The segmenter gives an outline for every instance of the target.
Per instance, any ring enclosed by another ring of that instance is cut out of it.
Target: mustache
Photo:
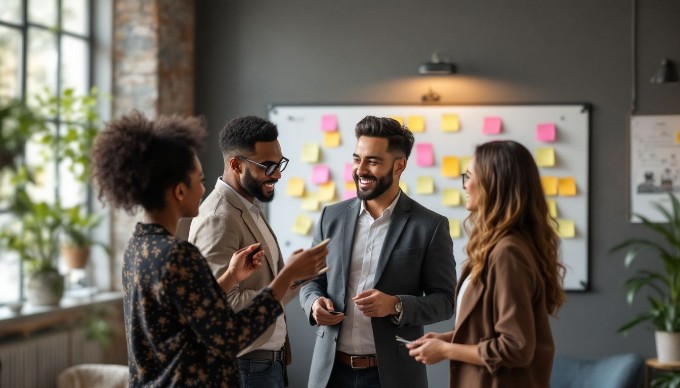
[[[361,175],[353,174],[354,180],[357,181],[360,179],[366,179],[377,180],[377,177],[370,175],[365,174]]]

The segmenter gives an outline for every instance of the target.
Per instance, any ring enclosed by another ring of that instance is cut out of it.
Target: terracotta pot
[[[680,362],[680,332],[670,332],[656,331],[655,334],[658,362],[662,363],[676,363]]]
[[[62,256],[70,269],[80,269],[85,267],[89,258],[90,254],[90,246],[83,247],[72,245],[66,244],[61,247]]]

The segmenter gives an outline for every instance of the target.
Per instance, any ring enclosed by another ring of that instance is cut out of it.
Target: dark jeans
[[[282,361],[278,361],[251,359],[241,359],[237,359],[239,368],[242,388],[284,388],[284,374]]]
[[[346,365],[337,361],[334,364],[327,388],[381,388],[381,386],[378,369],[377,367],[361,369],[354,369],[347,365]]]

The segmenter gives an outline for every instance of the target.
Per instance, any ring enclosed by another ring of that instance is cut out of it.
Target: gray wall
[[[608,249],[623,238],[646,233],[639,225],[628,224],[628,139],[633,75],[631,35],[632,3],[612,0],[519,0],[515,1],[487,0],[355,0],[335,1],[303,0],[234,0],[197,2],[197,113],[207,115],[211,132],[209,151],[202,158],[210,187],[223,168],[217,145],[217,133],[226,120],[245,113],[265,116],[268,103],[323,103],[328,104],[417,103],[430,86],[441,95],[443,104],[534,103],[588,102],[592,104],[590,202],[590,292],[568,294],[568,301],[552,324],[558,353],[591,358],[624,352],[635,352],[645,357],[654,356],[653,332],[640,327],[626,337],[617,334],[615,329],[645,307],[642,300],[631,308],[625,304],[622,285],[627,276],[621,258],[608,254]],[[651,85],[649,79],[664,56],[680,63],[680,2],[671,0],[643,0],[638,5],[638,114],[680,114],[680,84]],[[314,337],[313,331],[304,321],[296,301],[288,306],[290,331],[295,351],[291,375],[292,387],[305,385]],[[459,75],[442,78],[424,78],[416,76],[416,67],[437,50],[459,65]],[[446,386],[448,372],[444,363],[430,369],[431,387]]]

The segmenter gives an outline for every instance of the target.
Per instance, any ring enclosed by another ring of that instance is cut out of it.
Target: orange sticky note
[[[335,198],[335,183],[332,181],[319,185],[318,200],[325,202],[333,201]]]
[[[339,146],[341,142],[341,137],[340,132],[335,131],[337,132],[325,132],[324,134],[324,138],[323,143],[325,147],[330,148],[335,148]]]
[[[404,124],[404,118],[400,116],[392,116],[391,118],[397,121],[398,123],[399,121],[399,124],[403,126]]]
[[[575,180],[573,177],[565,177],[563,178],[559,178],[558,185],[558,194],[561,196],[575,196],[577,192]]]
[[[541,176],[541,181],[543,188],[544,194],[548,196],[552,196],[557,195],[558,189],[558,180],[556,177],[552,176],[543,176],[542,178]]]
[[[457,178],[460,174],[460,165],[459,158],[454,156],[445,156],[442,160],[442,164],[441,173],[443,177]]]
[[[407,126],[410,131],[414,133],[418,133],[426,131],[425,130],[425,120],[423,116],[411,116],[408,118],[408,122]]]

